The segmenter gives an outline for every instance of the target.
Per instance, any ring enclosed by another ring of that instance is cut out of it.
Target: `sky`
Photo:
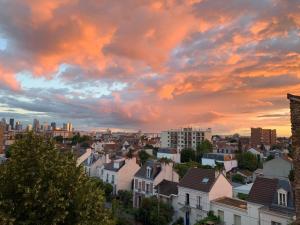
[[[77,129],[90,130],[106,128],[155,132],[171,128],[189,126],[213,129],[213,133],[226,134],[234,133],[249,134],[250,127],[276,128],[279,135],[284,136],[290,135],[289,103],[286,97],[287,93],[300,94],[300,0],[166,0],[162,1],[138,0],[0,0],[0,117],[8,118],[13,117],[26,123],[32,123],[33,118],[51,122],[71,121]]]

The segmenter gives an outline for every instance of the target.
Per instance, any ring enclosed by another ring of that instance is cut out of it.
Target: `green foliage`
[[[57,143],[63,143],[63,136],[59,135],[61,136],[57,136],[53,138]]]
[[[213,147],[212,143],[208,140],[204,140],[202,143],[197,146],[196,151],[196,160],[199,161],[202,159],[203,155],[203,154],[212,152],[213,151]]]
[[[253,171],[257,169],[258,167],[258,162],[257,157],[253,154],[249,152],[243,152],[237,156],[238,162],[238,167],[241,169],[247,169],[251,171]]]
[[[181,152],[181,161],[182,163],[186,162],[195,161],[196,157],[196,154],[194,150],[192,149],[183,149]]]
[[[203,225],[210,221],[217,223],[221,222],[220,221],[220,218],[219,217],[214,215],[213,211],[209,211],[206,218],[203,219],[197,222],[195,225]]]
[[[184,225],[184,219],[181,217],[173,223],[171,224],[174,225]]]
[[[232,174],[232,181],[235,182],[243,184],[245,184],[244,177],[242,175],[238,174],[234,174],[233,176]]]
[[[31,225],[35,224],[52,225],[64,225],[75,224],[86,225],[115,224],[109,211],[104,208],[104,200],[103,193],[85,174],[82,167],[76,167],[76,161],[73,155],[62,153],[56,149],[53,142],[41,136],[30,133],[23,138],[17,141],[12,147],[12,152],[10,160],[0,166],[0,224]]]
[[[238,193],[237,197],[242,200],[247,200],[247,199],[249,195],[247,194],[242,193]]]
[[[131,191],[121,190],[119,190],[118,193],[118,197],[120,201],[120,202],[124,207],[125,208],[132,208],[133,204],[133,195]]]
[[[150,158],[150,156],[145,150],[141,150],[138,154],[139,157],[142,165]]]
[[[182,178],[187,172],[189,168],[197,168],[212,169],[212,167],[207,165],[202,165],[199,163],[192,161],[190,162],[183,163],[177,164],[175,164],[174,168],[177,173],[179,174],[180,178]]]
[[[5,156],[6,158],[10,158],[12,153],[12,150],[10,145],[6,150],[5,152]]]
[[[76,133],[75,136],[74,134],[71,141],[72,145],[75,145],[79,143],[83,144],[81,143],[86,143],[90,141],[91,141],[91,137],[86,135],[80,136],[80,133]],[[84,147],[83,145],[82,147]]]
[[[149,198],[145,198],[142,200],[142,204],[140,208],[136,211],[136,215],[135,216],[137,221],[141,222],[145,225],[155,225],[159,224],[161,225],[165,225],[169,224],[172,220],[173,212],[173,207],[168,204],[164,203],[161,201],[158,202],[157,198],[153,197]]]
[[[99,189],[104,191],[106,201],[110,202],[112,198],[113,190],[113,186],[111,184],[103,182],[101,179],[95,178],[90,178],[90,179],[96,186]]]

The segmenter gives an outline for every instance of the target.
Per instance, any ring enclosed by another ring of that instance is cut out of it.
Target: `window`
[[[106,181],[108,184],[109,180],[109,174],[107,174],[106,177]]]
[[[221,222],[224,222],[224,211],[220,210],[218,210],[218,217],[219,217]]]
[[[189,203],[189,195],[190,194],[186,193],[186,197],[185,202],[186,205],[189,205],[190,201]]]
[[[115,180],[115,175],[112,175],[112,178],[111,183],[114,184]]]
[[[285,190],[281,189],[279,189],[278,192],[278,205],[283,206],[285,206],[286,208],[287,204],[287,192]]]
[[[140,192],[141,190],[142,183],[140,182],[138,182],[138,188]]]
[[[149,193],[150,191],[150,186],[147,182],[146,187],[146,193]]]
[[[197,208],[200,209],[201,209],[201,196],[197,196]]]
[[[147,167],[147,178],[150,178],[151,176],[151,168],[149,167]]]
[[[281,223],[277,222],[271,221],[271,225],[281,225]]]
[[[241,225],[241,216],[237,215],[234,215],[234,225]]]

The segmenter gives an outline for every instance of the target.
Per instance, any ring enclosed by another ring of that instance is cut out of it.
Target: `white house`
[[[247,202],[240,200],[227,197],[222,197],[211,202],[211,209],[215,215],[219,216],[221,220],[224,224],[247,225],[287,225],[291,224],[295,215],[295,211],[293,199],[293,193],[290,182],[286,180],[273,179],[257,177],[251,189]]]
[[[259,151],[254,148],[251,148],[246,151],[258,157],[260,157],[260,159],[263,159],[264,156],[262,152]]]
[[[176,163],[180,163],[180,155],[179,151],[175,148],[160,148],[157,153],[157,157],[158,159],[165,158],[169,159]]]
[[[115,195],[119,190],[131,190],[132,188],[132,182],[134,175],[140,168],[138,164],[136,162],[136,158],[127,159],[125,158],[121,158],[113,160],[109,163],[107,163],[102,166],[100,170],[100,177],[104,182],[109,183],[113,186],[113,191]]]
[[[100,177],[99,169],[105,164],[110,162],[109,155],[107,154],[103,154],[98,152],[92,151],[88,158],[84,161],[83,161],[82,165],[83,165],[86,172],[88,176],[93,177]]]
[[[214,200],[224,196],[228,197],[232,197],[232,186],[231,184],[222,173],[218,173],[213,169],[190,168],[187,173],[180,181],[178,185],[178,204],[179,208],[175,209],[179,216],[183,217],[185,221],[185,225],[194,225],[197,221],[206,217],[211,208],[210,204],[212,200]]]
[[[230,171],[234,168],[237,168],[238,164],[237,160],[236,160],[234,155],[230,154],[214,153],[206,153],[208,154],[204,154],[201,160],[201,164],[204,165],[208,165],[214,167],[219,163],[220,164],[224,165],[224,168],[226,172]]]
[[[152,160],[149,160],[138,170],[134,176],[134,184],[133,199],[133,203],[134,207],[140,207],[143,198],[152,196],[156,195],[156,192],[154,188],[155,187],[164,180],[175,182],[179,182],[179,176],[173,169],[173,163],[165,163]]]

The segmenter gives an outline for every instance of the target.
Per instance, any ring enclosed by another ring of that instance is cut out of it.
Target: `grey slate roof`
[[[178,184],[179,183],[166,180],[164,180],[160,182],[155,188],[157,191],[158,189],[158,193],[165,196],[176,195],[178,194]]]
[[[139,177],[140,178],[154,180],[157,175],[158,175],[161,170],[161,164],[159,162],[151,160],[147,160],[144,165],[139,169],[135,175],[135,177]],[[147,176],[147,167],[150,167],[151,169],[151,175],[149,179]]]
[[[158,153],[173,154],[177,154],[177,149],[173,148],[159,148],[158,151]]]
[[[213,169],[192,168],[191,168],[190,168],[184,177],[180,180],[179,185],[180,187],[184,187],[204,192],[209,192],[212,187],[214,184],[216,179],[215,174],[215,170]]]
[[[114,163],[113,161],[109,163],[104,164],[104,169],[106,170],[115,171],[113,172],[118,172],[125,164],[125,160],[123,161],[118,162],[120,163],[120,164],[119,168],[114,168]]]
[[[264,205],[266,209],[278,212],[279,213],[292,214],[295,212],[293,192],[292,187],[289,181],[288,180],[280,179],[273,178],[273,179],[261,177],[257,177],[255,181],[249,194],[249,196],[248,201],[251,202]],[[281,188],[288,192],[287,201],[287,205],[286,207],[278,205],[278,197],[277,190]]]

